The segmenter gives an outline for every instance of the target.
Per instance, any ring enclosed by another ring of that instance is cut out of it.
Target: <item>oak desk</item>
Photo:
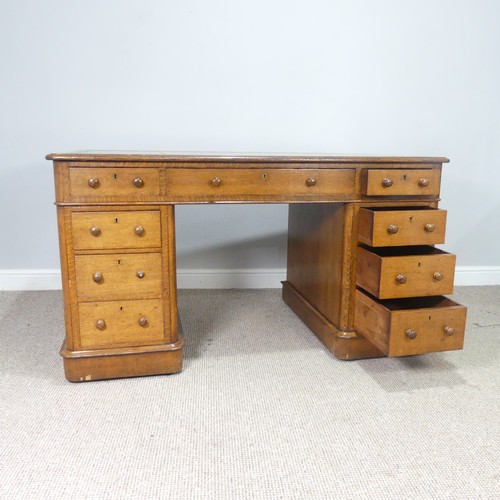
[[[441,295],[452,293],[456,257],[434,247],[445,239],[446,212],[438,209],[442,163],[448,162],[447,158],[311,156],[83,152],[47,155],[54,165],[65,316],[66,339],[61,350],[67,380],[79,381],[180,372],[184,339],[178,317],[177,304],[174,210],[176,204],[232,203],[289,203],[287,280],[283,284],[283,299],[337,358],[346,360],[383,356],[401,356],[463,348],[466,308]]]

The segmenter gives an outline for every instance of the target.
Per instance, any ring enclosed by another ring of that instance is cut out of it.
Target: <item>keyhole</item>
[[[413,216],[410,216],[409,221],[412,222],[413,218]]]
[[[117,178],[117,174],[115,174],[117,173],[113,174],[114,179],[116,180]]]
[[[421,267],[421,263],[419,261],[418,266],[419,267]]]
[[[120,307],[120,311],[123,311],[123,307],[121,305]]]
[[[406,181],[407,179],[407,175],[405,175],[407,174],[403,175],[403,180]]]
[[[118,218],[115,218],[115,223],[118,223]]]
[[[263,172],[265,173],[262,173],[261,178],[262,176],[262,180],[266,181],[268,176],[267,177],[267,173]]]
[[[119,260],[121,259],[117,260],[117,264],[120,265],[121,265],[121,260]]]

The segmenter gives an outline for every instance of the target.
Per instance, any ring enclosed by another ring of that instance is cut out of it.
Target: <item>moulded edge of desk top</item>
[[[150,161],[177,162],[241,162],[258,163],[262,162],[279,163],[283,162],[298,163],[304,162],[317,163],[386,163],[425,164],[430,163],[437,164],[448,163],[449,159],[445,157],[415,157],[371,156],[367,155],[361,156],[347,155],[313,154],[258,153],[176,152],[146,151],[76,151],[65,153],[51,153],[46,156],[46,160],[61,161],[99,161],[146,162]]]

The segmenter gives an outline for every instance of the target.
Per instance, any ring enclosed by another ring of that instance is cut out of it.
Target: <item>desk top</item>
[[[310,154],[253,153],[207,152],[172,152],[150,151],[75,151],[75,152],[47,154],[46,159],[57,161],[115,161],[124,162],[128,161],[137,162],[156,162],[160,161],[169,162],[201,162],[205,163],[214,162],[279,163],[283,162],[290,163],[379,163],[396,163],[415,164],[430,163],[438,164],[450,162],[447,157],[402,157],[367,155],[360,156],[350,155]]]

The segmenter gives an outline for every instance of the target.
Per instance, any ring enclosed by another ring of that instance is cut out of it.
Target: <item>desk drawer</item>
[[[125,249],[161,247],[160,211],[118,211],[116,212],[75,212],[71,213],[72,224],[73,242],[75,250],[96,249]]]
[[[365,337],[387,356],[399,356],[412,355],[451,350],[463,349],[466,315],[466,308],[444,297],[428,297],[424,298],[377,301],[357,289],[356,294],[355,317],[355,330]]]
[[[121,198],[134,199],[149,196],[158,196],[160,193],[160,182],[159,169],[155,168],[125,168],[101,167],[87,168],[73,167],[69,169],[70,189],[70,195],[72,199],[79,198],[97,198],[101,197],[112,198]]]
[[[456,256],[432,247],[424,246],[415,247],[374,248],[370,250],[363,247],[358,247],[357,254],[357,285],[376,297],[382,299],[441,295],[452,294],[453,288]]]
[[[424,207],[425,208],[361,208],[359,216],[359,241],[365,244],[376,247],[383,246],[430,245],[444,243],[445,239],[446,219],[446,211]]]
[[[95,255],[75,255],[77,290],[77,296],[79,300],[114,300],[118,299],[160,297],[162,292],[161,269],[161,253],[139,253],[137,254]]]
[[[80,339],[80,348],[85,349],[119,346],[135,346],[161,343],[164,338],[164,328],[162,302],[161,298],[152,300],[132,301],[90,302],[79,304]]]
[[[441,174],[439,169],[427,169],[409,170],[388,169],[384,170],[371,170],[365,171],[364,175],[365,195],[372,196],[417,195],[423,196],[430,195],[438,195],[440,191],[440,178]]]
[[[257,169],[194,169],[181,168],[177,169],[168,169],[166,174],[167,184],[166,189],[169,197],[205,197],[212,199],[220,197],[224,199],[234,197],[250,195],[254,196],[281,195],[349,194],[354,192],[355,171],[351,169],[277,169],[273,170]]]

